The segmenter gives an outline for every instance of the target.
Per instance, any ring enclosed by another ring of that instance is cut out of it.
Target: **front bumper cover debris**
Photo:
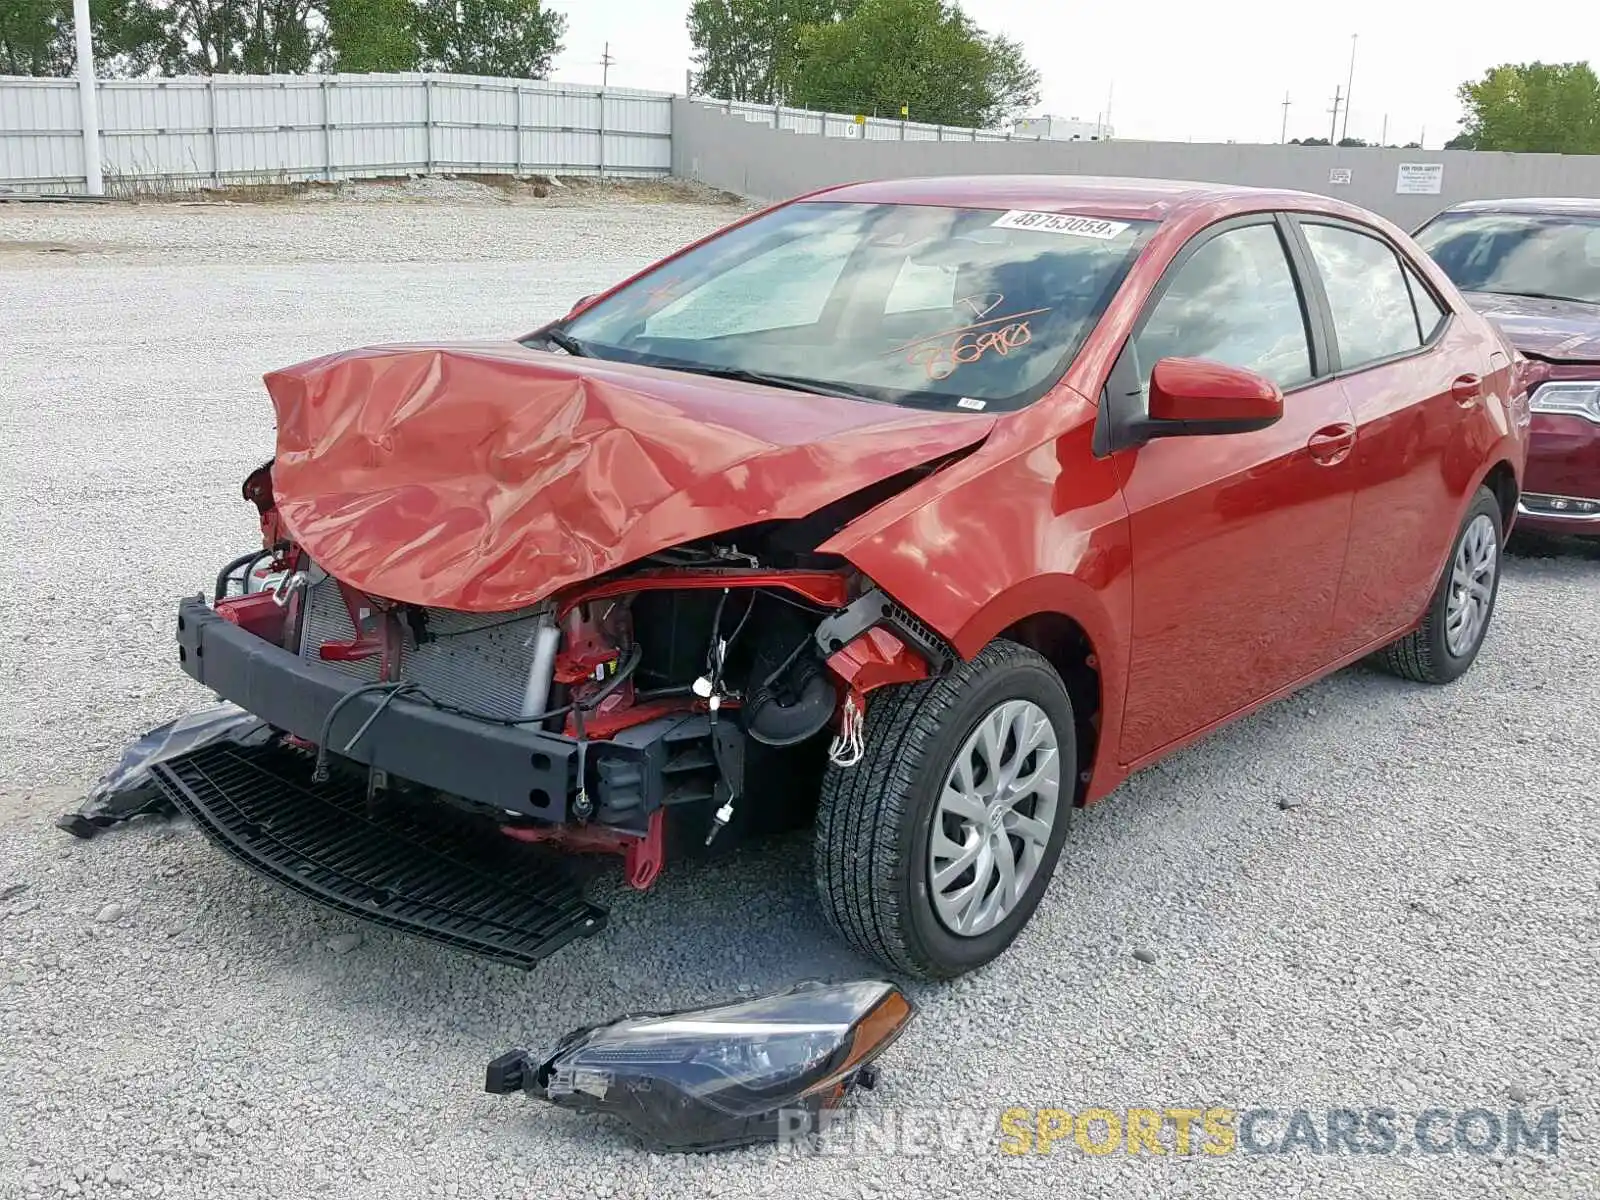
[[[56,826],[85,840],[94,837],[100,830],[141,815],[170,811],[169,798],[153,776],[153,768],[213,744],[264,745],[273,733],[263,721],[233,704],[226,702],[190,713],[147,732],[126,749],[118,763],[97,782],[79,809],[56,818]]]

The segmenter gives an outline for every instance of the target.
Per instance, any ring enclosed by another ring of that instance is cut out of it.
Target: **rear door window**
[[[1395,250],[1384,240],[1341,226],[1304,222],[1301,226],[1327,295],[1339,351],[1340,367],[1347,370],[1419,349],[1423,342],[1411,286]]]

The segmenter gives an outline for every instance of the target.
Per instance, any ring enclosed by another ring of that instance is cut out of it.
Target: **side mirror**
[[[1157,362],[1153,368],[1149,390],[1147,418],[1137,422],[1137,434],[1144,438],[1237,433],[1262,429],[1278,421],[1283,415],[1283,395],[1277,384],[1252,371],[1199,359],[1168,357]]]

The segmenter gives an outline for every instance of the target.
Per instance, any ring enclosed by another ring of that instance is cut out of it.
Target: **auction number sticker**
[[[1035,230],[1102,240],[1112,239],[1129,229],[1128,223],[1081,215],[1023,210],[1010,210],[992,224],[996,228]]]

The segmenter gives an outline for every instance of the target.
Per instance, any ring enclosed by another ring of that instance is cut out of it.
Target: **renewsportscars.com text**
[[[799,1153],[926,1156],[946,1154],[1000,1153],[1008,1156],[1073,1155],[1096,1157],[1119,1155],[1218,1157],[1282,1155],[1406,1156],[1559,1154],[1561,1114],[1557,1109],[1428,1108],[1406,1112],[1387,1107],[1236,1107],[1196,1106],[1122,1107],[967,1109],[828,1109],[815,1117],[802,1110],[785,1111],[780,1122],[778,1150]]]

